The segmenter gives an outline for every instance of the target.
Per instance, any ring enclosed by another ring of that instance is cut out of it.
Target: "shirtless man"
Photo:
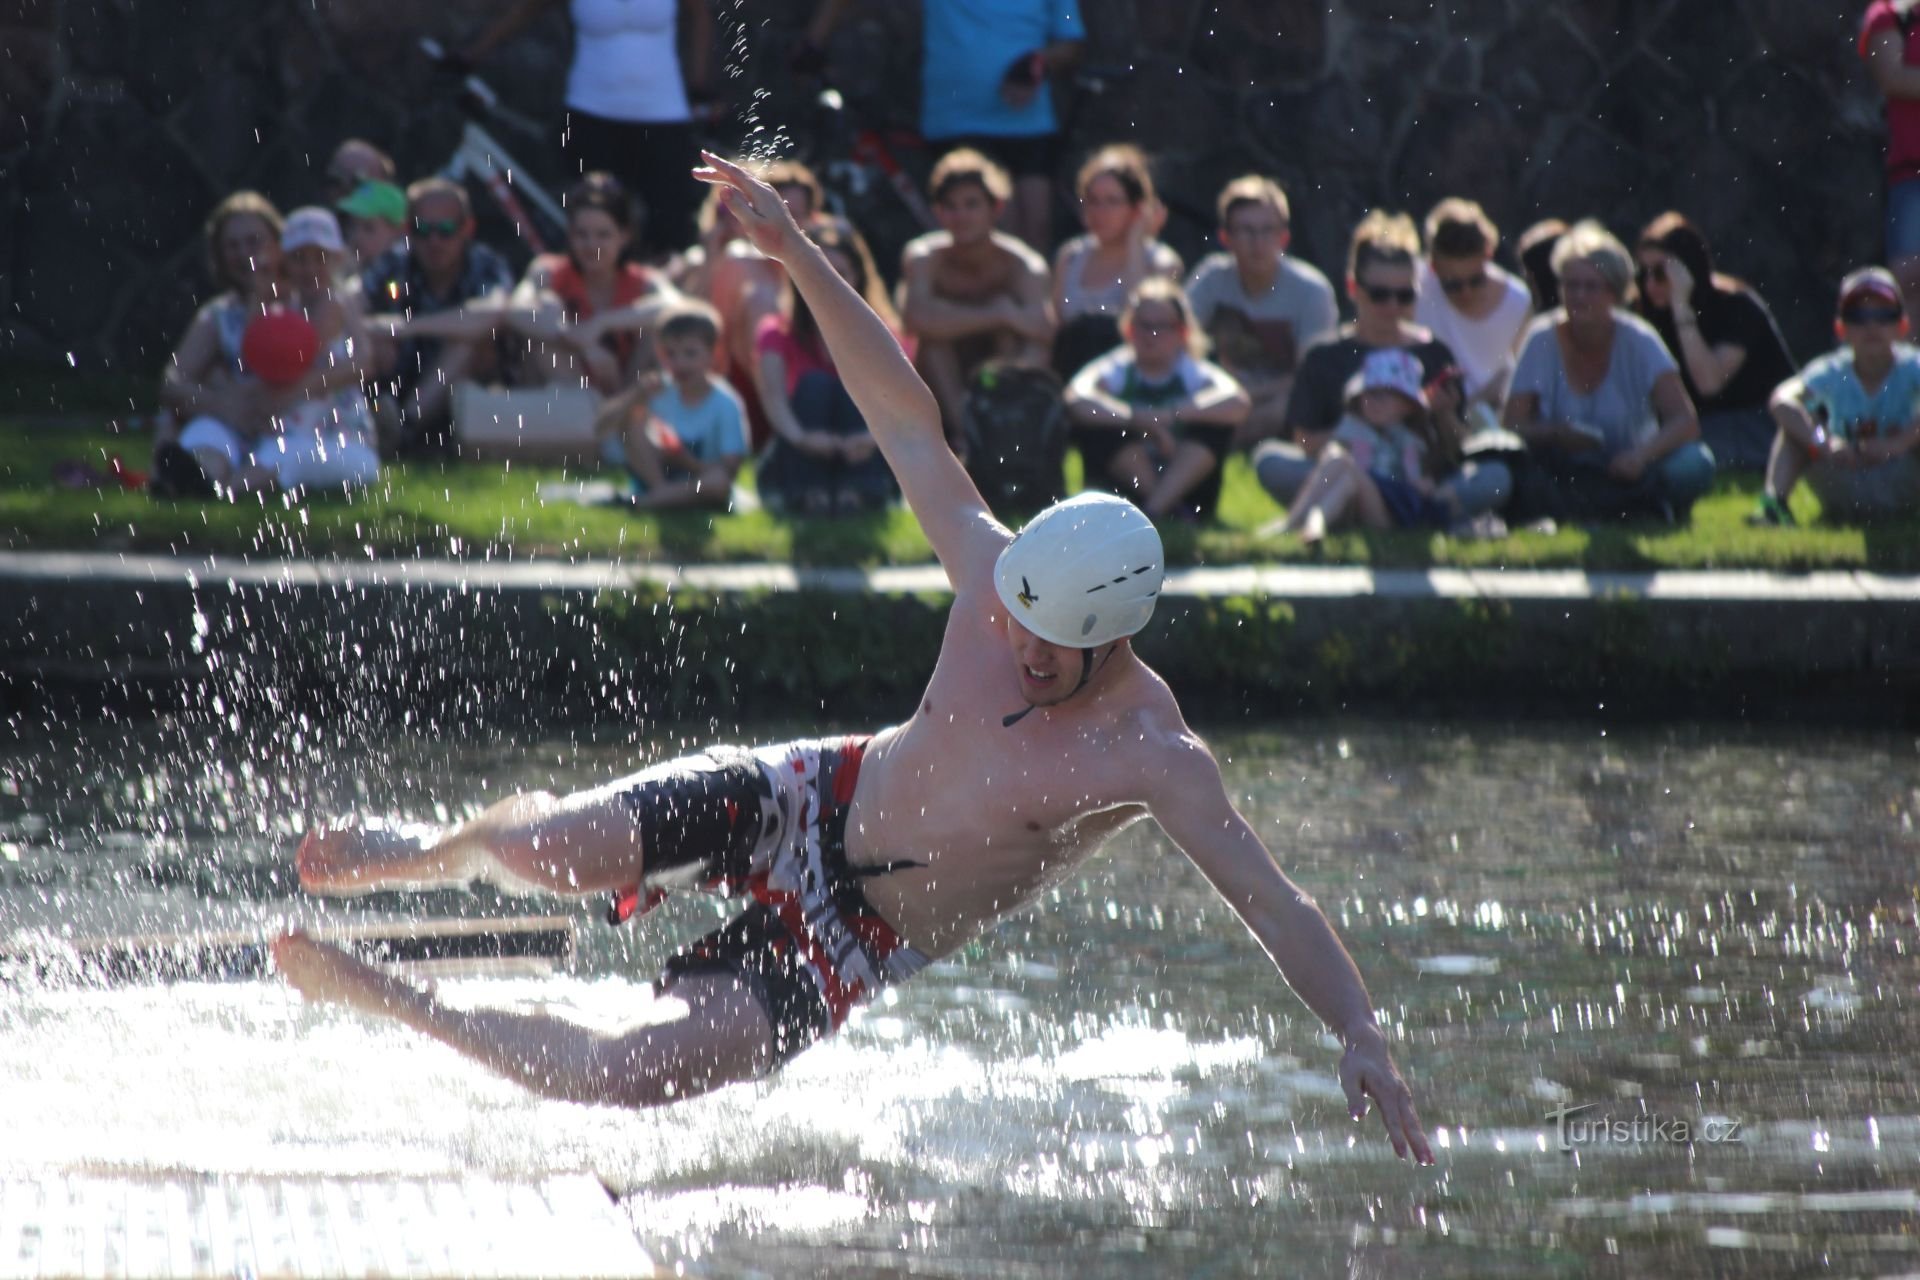
[[[1010,190],[1008,175],[979,152],[961,148],[942,157],[930,174],[930,196],[943,229],[917,237],[903,250],[901,311],[904,325],[918,341],[917,365],[938,402],[946,436],[957,454],[963,451],[963,414],[967,384],[981,365],[992,358],[1036,367],[1046,365],[1054,328],[1050,270],[1046,261],[1016,237],[994,229]]]
[[[275,944],[276,964],[302,994],[393,1017],[550,1098],[640,1106],[662,1103],[765,1074],[841,1024],[853,1004],[955,950],[1068,874],[1116,831],[1151,815],[1239,914],[1297,994],[1346,1044],[1338,1073],[1356,1120],[1373,1097],[1396,1153],[1430,1163],[1431,1151],[1356,968],[1317,906],[1284,875],[1227,796],[1218,767],[1161,680],[1134,655],[1128,638],[1149,620],[1163,571],[1159,537],[1139,510],[1110,495],[1084,495],[1044,511],[1016,537],[995,519],[936,430],[938,407],[884,325],[804,236],[769,186],[712,155],[700,177],[729,186],[728,201],[753,243],[786,265],[948,575],[955,599],[925,700],[909,721],[871,736],[748,750],[722,747],[572,796],[526,795],[500,802],[448,835],[418,839],[356,827],[311,832],[297,855],[302,884],[319,893],[463,881],[479,875],[559,893],[616,893],[616,915],[685,883],[751,895],[746,912],[668,961],[660,1019],[606,1036],[550,1015],[452,1009],[410,984],[296,932]]]

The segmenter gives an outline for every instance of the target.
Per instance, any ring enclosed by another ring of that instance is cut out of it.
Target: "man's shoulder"
[[[1045,276],[1050,275],[1050,269],[1044,257],[1016,236],[996,230],[992,234],[992,244],[1004,254],[1016,260],[1024,270],[1030,274]]]
[[[908,242],[902,252],[903,262],[917,262],[931,257],[952,247],[952,238],[950,232],[938,229],[923,233]]]
[[[1311,263],[1293,255],[1283,253],[1280,257],[1280,279],[1284,285],[1290,282],[1295,288],[1309,290],[1316,294],[1323,293],[1329,297],[1333,297],[1333,287],[1327,276]]]
[[[511,268],[503,255],[486,243],[476,240],[468,245],[466,279],[483,289],[491,289],[511,285],[513,278]]]

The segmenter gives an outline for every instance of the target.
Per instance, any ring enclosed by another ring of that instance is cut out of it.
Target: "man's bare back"
[[[686,872],[728,883],[750,873],[756,906],[669,963],[666,988],[685,1005],[681,1017],[605,1038],[554,1017],[453,1011],[407,983],[295,934],[276,947],[276,961],[304,993],[391,1015],[548,1095],[646,1106],[762,1074],[839,1025],[853,1003],[958,947],[1071,869],[1123,826],[1150,815],[1239,915],[1295,992],[1346,1044],[1339,1075],[1357,1119],[1373,1097],[1397,1153],[1432,1160],[1416,1112],[1354,965],[1314,902],[1289,881],[1229,798],[1211,753],[1185,726],[1170,690],[1134,656],[1129,639],[1151,616],[1163,566],[1158,535],[1135,506],[1090,494],[1043,511],[1017,538],[994,518],[939,434],[937,405],[881,322],[803,236],[771,187],[712,157],[705,178],[728,186],[727,203],[756,246],[787,265],[953,586],[955,600],[925,699],[909,720],[874,737],[711,754],[567,797],[529,796],[503,801],[453,833],[420,841],[321,831],[301,847],[302,883],[324,890],[490,874],[559,892],[590,893]],[[713,851],[688,855],[681,847],[703,835]]]

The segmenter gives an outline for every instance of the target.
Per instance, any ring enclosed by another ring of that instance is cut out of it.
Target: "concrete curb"
[[[1640,688],[1658,706],[1684,702],[1744,715],[1759,705],[1849,707],[1840,716],[1903,721],[1920,712],[1920,578],[1837,571],[1796,575],[1750,571],[1615,573],[1242,566],[1178,570],[1168,577],[1166,626],[1155,656],[1183,695],[1291,686],[1219,663],[1182,664],[1180,615],[1216,609],[1233,597],[1285,603],[1286,649],[1243,657],[1243,662],[1292,664],[1320,706],[1424,696],[1472,702],[1489,694],[1591,707],[1595,682]],[[189,681],[250,668],[252,682],[359,678],[364,693],[377,691],[382,672],[404,677],[436,665],[448,681],[501,685],[538,662],[598,666],[606,661],[593,601],[604,592],[691,590],[752,606],[753,593],[786,598],[797,592],[936,597],[948,589],[937,567],[803,568],[772,564],[682,566],[619,562],[301,561],[69,552],[0,552],[0,682],[10,701],[33,697],[46,688]],[[1442,674],[1413,662],[1393,680],[1368,684],[1368,667],[1379,667],[1382,635],[1406,650],[1445,643],[1451,664]]]

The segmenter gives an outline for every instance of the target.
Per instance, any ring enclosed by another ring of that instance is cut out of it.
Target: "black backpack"
[[[991,509],[998,513],[1035,511],[1065,496],[1064,458],[1068,434],[1061,379],[1050,370],[994,362],[983,367],[971,381],[965,403],[963,428],[967,451],[967,469]]]

